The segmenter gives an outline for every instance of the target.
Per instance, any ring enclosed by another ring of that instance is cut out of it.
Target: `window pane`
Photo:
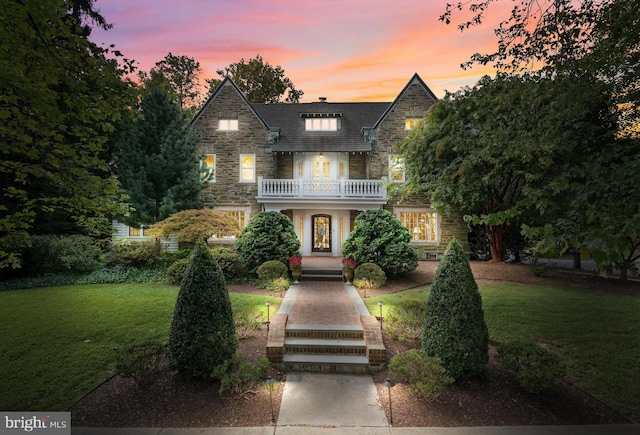
[[[215,181],[215,155],[211,154],[207,154],[203,161],[205,172],[203,175],[206,181],[213,182]]]
[[[405,180],[404,173],[404,161],[403,157],[397,156],[391,156],[389,160],[389,178],[393,181],[398,181],[400,182]]]
[[[237,131],[238,129],[238,120],[236,119],[220,119],[219,122],[218,129],[222,131]]]
[[[305,118],[305,130],[310,131],[337,131],[337,118]]]
[[[141,236],[141,232],[140,228],[130,227],[129,228],[129,236],[133,236],[136,237]]]
[[[241,181],[255,181],[255,155],[241,155],[240,159],[241,163],[240,177]]]
[[[432,212],[400,212],[400,220],[405,227],[410,231],[413,240],[418,241],[437,241],[436,228],[436,213]]]
[[[405,130],[410,130],[416,127],[418,123],[419,123],[421,119],[419,118],[406,118],[405,123]]]

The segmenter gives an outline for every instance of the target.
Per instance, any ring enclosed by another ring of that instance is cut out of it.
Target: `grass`
[[[114,348],[128,342],[140,340],[167,340],[178,290],[175,286],[147,284],[119,284],[54,287],[0,292],[0,336],[2,340],[0,347],[0,366],[4,372],[0,379],[0,409],[20,411],[36,410],[60,411],[66,409],[113,374],[115,362]],[[265,300],[272,300],[271,315],[278,311],[280,299],[235,294],[230,295],[234,310],[244,307],[266,318]]]
[[[484,311],[491,339],[501,342],[512,340],[528,340],[543,346],[557,354],[567,366],[569,379],[618,411],[640,421],[640,372],[637,367],[640,355],[640,298],[595,291],[586,291],[510,283],[480,286]],[[366,304],[370,312],[379,315],[378,301],[383,301],[383,315],[402,299],[427,300],[428,286],[405,292],[367,299]]]

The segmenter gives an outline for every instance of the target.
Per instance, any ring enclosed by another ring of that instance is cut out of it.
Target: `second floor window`
[[[405,182],[405,169],[404,158],[400,156],[396,155],[389,155],[389,180],[396,182]]]
[[[218,130],[221,131],[238,131],[239,127],[238,126],[238,120],[236,119],[220,119],[218,122]]]
[[[216,160],[214,154],[207,154],[203,160],[201,166],[204,173],[202,174],[206,181],[212,182],[216,182],[215,175],[215,166]]]
[[[405,130],[411,130],[416,127],[421,120],[421,118],[406,118],[405,121]]]
[[[255,154],[240,154],[240,182],[245,182],[249,183],[251,182],[255,182],[255,176],[256,172],[255,163]]]

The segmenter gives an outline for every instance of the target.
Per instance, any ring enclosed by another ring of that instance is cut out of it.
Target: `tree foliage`
[[[250,272],[254,272],[262,264],[270,260],[275,260],[287,265],[290,257],[299,255],[300,243],[297,237],[292,223],[288,217],[278,212],[260,212],[252,217],[250,221],[236,240],[235,247],[240,259]]]
[[[141,72],[139,76],[142,82],[146,83],[150,81],[165,81],[175,96],[180,107],[183,109],[199,105],[199,97],[200,83],[199,76],[202,71],[200,67],[200,63],[193,58],[183,55],[177,56],[169,52],[163,60],[156,62],[155,67],[151,69],[149,73]]]
[[[200,208],[202,204],[199,195],[203,182],[199,154],[197,149],[198,135],[188,129],[188,116],[179,106],[163,86],[150,86],[143,90],[140,103],[135,105],[129,115],[123,118],[118,125],[118,130],[113,139],[117,150],[115,169],[119,180],[129,197],[132,209],[123,219],[131,226],[149,225],[164,219],[180,210]]]
[[[550,193],[543,194],[549,186],[561,187],[585,178],[585,166],[592,152],[602,152],[603,143],[611,141],[616,128],[611,118],[611,103],[601,83],[584,77],[560,77],[553,80],[530,76],[509,76],[499,74],[494,80],[484,76],[477,85],[446,96],[432,107],[425,119],[396,147],[405,157],[409,193],[424,190],[431,193],[435,208],[446,212],[458,207],[465,214],[468,221],[485,226],[493,261],[504,261],[506,232],[512,220],[530,208],[544,212]]]
[[[215,259],[203,239],[198,239],[184,277],[181,282],[177,301],[171,325],[169,344],[173,364],[182,375],[189,378],[208,379],[215,367],[232,358],[238,347],[232,308],[223,274]]]
[[[246,96],[249,101],[253,103],[278,103],[282,102],[291,103],[298,103],[304,92],[301,90],[297,90],[289,78],[285,76],[285,73],[281,66],[274,67],[267,62],[265,62],[261,56],[257,55],[255,59],[251,59],[247,62],[243,57],[239,62],[233,63],[224,69],[217,70],[216,73],[223,79],[227,76],[231,78],[238,87]],[[210,94],[220,84],[221,80],[217,79],[206,79],[210,87]]]
[[[413,271],[418,265],[418,255],[409,245],[411,238],[409,231],[398,219],[386,210],[367,210],[357,216],[354,222],[354,229],[349,235],[342,248],[344,258],[353,258],[359,264],[372,262],[381,267],[386,274],[395,275]]]
[[[35,222],[50,212],[62,218],[70,220],[89,234],[101,233],[109,227],[108,215],[121,211],[123,202],[116,179],[109,172],[106,139],[126,102],[127,83],[122,80],[125,72],[130,71],[130,63],[125,60],[122,64],[117,59],[107,59],[109,49],[101,48],[89,40],[90,28],[87,19],[106,29],[110,26],[92,7],[92,1],[35,0],[8,0],[3,2],[0,12],[1,43],[0,48],[0,134],[0,267],[19,267],[21,249],[29,245]]]
[[[422,335],[422,348],[428,356],[440,358],[449,375],[455,379],[465,376],[476,376],[484,373],[488,360],[488,331],[484,318],[481,297],[462,245],[454,238],[448,246],[441,261],[436,270],[427,303]]]
[[[226,235],[230,233],[234,233],[238,231],[238,224],[236,220],[232,215],[218,210],[208,209],[191,209],[178,212],[159,222],[151,226],[147,233],[149,236],[159,238],[167,238],[172,235],[176,237],[179,242],[194,242],[200,239],[206,240],[215,235]]]

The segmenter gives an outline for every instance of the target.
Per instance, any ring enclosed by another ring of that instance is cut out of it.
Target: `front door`
[[[331,252],[331,216],[329,215],[320,214],[320,215],[312,215],[312,252]]]

